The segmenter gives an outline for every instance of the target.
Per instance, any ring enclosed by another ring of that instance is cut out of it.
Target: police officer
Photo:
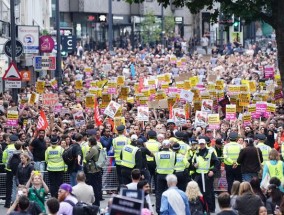
[[[184,155],[187,159],[189,155],[190,146],[189,148],[189,145],[184,142],[185,137],[185,133],[184,133],[180,131],[176,131],[175,134],[176,139],[177,137],[177,142],[180,146],[179,153]]]
[[[160,213],[161,199],[162,194],[167,188],[166,176],[169,174],[174,174],[175,158],[176,157],[175,152],[170,151],[170,144],[169,140],[164,140],[162,144],[162,148],[161,151],[156,153],[155,156],[156,167],[157,181],[156,186],[157,184],[156,191],[156,211],[158,214]]]
[[[132,134],[131,139],[131,145],[126,145],[122,148],[121,153],[121,157],[120,155],[121,161],[121,167],[122,183],[126,185],[127,184],[131,183],[132,179],[131,178],[131,173],[133,169],[141,169],[142,167],[142,158],[141,149],[137,147],[137,135],[133,136]]]
[[[144,143],[146,148],[153,154],[157,153],[159,150],[161,146],[160,142],[159,142],[155,139],[157,138],[157,134],[155,131],[151,130],[147,133],[147,135],[148,141]],[[156,182],[156,164],[153,157],[149,156],[146,156],[147,162],[147,164],[151,177],[149,181],[150,183],[151,181],[151,180],[154,176],[154,182]]]
[[[11,204],[11,200],[13,183],[13,174],[11,170],[7,166],[9,160],[13,154],[13,153],[16,149],[14,145],[15,142],[18,141],[18,136],[13,134],[9,138],[8,144],[6,148],[3,153],[2,161],[5,166],[6,176],[6,198],[4,207],[6,208],[10,208]]]
[[[193,166],[193,159],[198,148],[198,140],[194,138],[191,138],[190,143],[191,146],[190,147],[189,155],[188,160],[190,165],[189,169],[189,173],[190,179],[194,179],[195,177],[195,168]]]
[[[50,185],[50,190],[51,196],[57,198],[59,186],[63,183],[63,176],[65,163],[64,162],[62,156],[64,149],[59,145],[57,145],[59,141],[59,137],[53,135],[50,139],[51,146],[48,147],[45,152],[45,161],[47,165],[48,177],[49,177]]]
[[[261,150],[263,159],[263,163],[269,160],[269,154],[271,150],[271,147],[265,144],[264,141],[266,140],[266,136],[263,134],[257,134],[256,136],[258,141],[257,145],[255,146]]]
[[[122,183],[121,166],[121,161],[120,156],[122,148],[126,145],[129,145],[131,142],[129,138],[128,138],[124,135],[125,127],[124,125],[120,125],[116,127],[116,129],[118,133],[118,137],[114,138],[113,140],[113,144],[114,154],[116,165],[116,170],[119,183],[120,186]]]
[[[176,154],[175,166],[174,168],[175,172],[174,172],[178,179],[178,182],[177,187],[181,190],[185,191],[188,181],[189,183],[189,178],[188,171],[189,163],[185,154],[180,153],[181,147],[179,143],[175,143],[174,145],[173,143],[172,150],[177,153]]]
[[[226,177],[228,185],[228,191],[230,194],[232,186],[232,185],[234,181],[238,181],[241,182],[242,180],[241,168],[239,164],[238,166],[237,159],[241,150],[241,145],[236,142],[238,137],[238,133],[234,132],[232,132],[229,134],[229,138],[230,142],[224,146],[223,154],[226,173]]]
[[[206,143],[205,139],[200,139],[198,140],[199,146],[199,148],[195,155],[194,160],[194,166],[196,169],[196,173],[195,180],[198,184],[203,195],[208,205],[210,212],[214,213],[215,211],[215,198],[213,198],[212,191],[214,194],[214,189],[213,185],[214,179],[214,173],[215,173],[220,169],[220,165],[219,161],[214,152],[206,147]]]

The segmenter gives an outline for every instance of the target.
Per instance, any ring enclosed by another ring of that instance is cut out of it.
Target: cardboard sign
[[[186,123],[186,117],[185,110],[181,108],[173,108],[173,119],[177,126],[180,126]]]
[[[220,125],[220,119],[219,114],[208,114],[208,124],[210,129],[219,129]]]
[[[56,79],[52,79],[50,82],[50,84],[53,89],[57,89],[58,87],[57,80]]]
[[[60,103],[57,103],[54,107],[54,112],[56,113],[60,113],[63,107],[64,106]]]
[[[125,77],[123,76],[118,76],[117,79],[117,86],[123,86],[125,82]]]
[[[83,89],[83,81],[81,80],[75,80],[75,89],[76,89],[78,90]]]
[[[265,66],[264,71],[265,75],[265,79],[271,79],[269,78],[274,79],[274,75],[275,71],[274,73],[274,67],[272,66]]]
[[[139,215],[141,214],[143,203],[144,205],[143,201],[133,198],[123,197],[125,196],[118,196],[118,195],[113,198],[113,199],[110,212],[110,215]]]
[[[9,109],[7,112],[7,118],[6,125],[9,126],[16,126],[18,125],[18,121],[19,115],[18,111],[13,110]]]
[[[197,111],[196,110],[195,119],[195,126],[207,127],[205,126],[207,126],[207,122],[208,116],[207,112]]]
[[[48,94],[43,94],[43,106],[52,107],[56,105],[54,104],[57,104],[59,100],[58,96],[59,95],[54,93],[50,93]]]
[[[276,104],[271,103],[267,103],[267,112],[269,112],[274,113],[276,110]]]
[[[110,94],[116,94],[117,92],[117,81],[115,80],[109,80],[107,86],[108,84],[108,88],[107,92]]]
[[[213,100],[207,99],[206,99],[202,100],[201,112],[202,111],[209,113],[212,113],[213,109]]]
[[[91,95],[86,95],[86,107],[89,108],[94,108],[95,104],[95,96]]]
[[[36,84],[36,92],[40,94],[44,93],[45,81],[37,81]]]
[[[126,123],[125,122],[125,117],[114,117],[114,132],[117,133],[116,127],[121,126],[119,125],[124,125],[124,127]]]
[[[28,104],[33,105],[36,103],[38,96],[39,95],[35,93],[31,93],[33,94],[29,94],[31,95],[27,97],[29,97]]]
[[[228,105],[227,103],[226,108],[226,119],[229,120],[235,120],[236,118],[236,105]]]
[[[73,114],[75,125],[76,127],[80,127],[84,125],[85,124],[85,120],[84,115],[82,110],[80,110]]]
[[[137,109],[137,117],[138,121],[143,121],[141,122],[148,121],[149,121],[149,107],[143,107],[139,106]]]
[[[180,98],[186,100],[186,101],[191,103],[193,100],[193,98],[194,94],[190,91],[185,90],[181,90],[180,94]]]
[[[110,117],[110,118],[114,118],[114,117],[120,106],[121,105],[113,101],[112,100],[104,111],[104,114]]]
[[[243,116],[243,125],[246,126],[250,126],[251,124],[251,113],[244,113]]]

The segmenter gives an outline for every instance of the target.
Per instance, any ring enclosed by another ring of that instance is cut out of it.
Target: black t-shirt
[[[82,166],[82,162],[83,156],[82,150],[79,144],[78,143],[74,143],[69,147],[72,147],[72,154],[75,159],[74,160],[72,164],[70,165],[68,165],[68,170],[69,174],[71,172],[78,172],[76,171],[81,170],[81,166],[79,164],[78,166],[78,162],[77,158],[79,154],[81,157],[81,164]]]
[[[225,211],[227,210],[223,211],[220,212],[216,214],[218,215],[237,215],[234,211],[230,210]]]
[[[32,141],[31,145],[33,148],[33,152],[32,152],[35,163],[37,161],[44,161],[45,159],[45,151],[47,147],[46,148],[46,143],[44,139],[39,139],[37,138]]]
[[[147,162],[146,155],[150,156],[151,154],[151,153],[148,149],[144,147],[140,147],[141,152],[142,156],[142,168],[147,168]]]

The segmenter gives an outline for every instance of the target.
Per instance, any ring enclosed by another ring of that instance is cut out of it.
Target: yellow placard
[[[256,90],[256,82],[254,80],[250,80],[252,81],[249,81],[250,92],[255,92]]]
[[[44,93],[45,81],[37,81],[36,84],[36,92],[40,94]]]
[[[219,114],[208,114],[208,124],[211,125],[219,124],[220,123],[220,119]]]
[[[32,105],[34,105],[34,104],[36,101],[36,97],[37,97],[36,93],[32,93],[31,95],[28,103]]]
[[[87,95],[85,101],[86,99],[86,107],[89,108],[94,108],[95,100],[95,96],[91,95]]]
[[[125,77],[123,76],[118,76],[117,79],[117,86],[123,86],[125,82]]]
[[[194,87],[198,84],[199,78],[196,76],[192,76],[194,77],[190,77],[189,79],[191,83],[191,86]]]
[[[97,87],[101,88],[109,81],[107,80],[100,80],[102,81],[97,81],[96,83]]]
[[[248,92],[249,90],[249,89],[248,85],[241,85],[240,87],[240,91],[243,92]]]
[[[269,112],[274,113],[276,110],[276,104],[271,103],[267,103],[267,112]]]
[[[135,100],[134,101],[134,97],[128,97],[127,100],[128,103],[134,104]]]
[[[149,101],[148,97],[140,97],[139,99],[140,105],[147,105],[148,99]]]
[[[75,80],[75,89],[76,89],[78,90],[83,89],[83,81],[81,80]]]
[[[163,82],[161,85],[161,89],[165,89],[164,90],[169,88],[169,84],[167,82]]]
[[[191,88],[191,82],[189,80],[185,80],[184,83],[184,89],[186,90],[190,90]]]
[[[254,104],[252,104],[248,106],[248,112],[252,113],[255,112],[256,112],[256,105]]]
[[[184,89],[184,82],[182,81],[178,82],[176,82],[176,87],[179,89]]]
[[[170,73],[166,73],[165,76],[165,81],[169,83],[170,81],[171,83],[171,74]]]
[[[111,95],[106,93],[103,93],[102,95],[102,99],[101,108],[106,108],[110,102],[111,100]]]
[[[197,111],[201,111],[201,101],[194,101],[194,110]]]
[[[125,117],[114,117],[114,132],[117,133],[116,127],[121,126],[119,125],[124,125],[125,127]]]
[[[155,80],[151,79],[149,80],[148,81],[148,85],[151,85],[149,86],[154,85],[155,85]]]

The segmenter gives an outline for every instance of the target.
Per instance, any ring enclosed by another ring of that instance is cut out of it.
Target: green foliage
[[[144,45],[146,43],[155,42],[160,40],[161,32],[161,23],[157,23],[156,20],[156,18],[152,12],[149,12],[149,13],[145,15],[144,19],[141,23],[141,34],[143,41]]]
[[[165,16],[164,19],[164,28],[165,34],[166,36],[170,37],[174,36],[174,32],[175,24],[174,16]]]
[[[44,29],[43,29],[41,33],[41,35],[45,36],[43,35],[49,35],[49,34],[48,30]]]

